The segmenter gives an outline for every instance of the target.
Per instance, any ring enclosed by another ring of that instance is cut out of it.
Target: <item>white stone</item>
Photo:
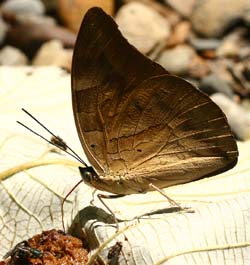
[[[34,59],[33,60],[33,64],[36,65],[52,65],[61,67],[70,71],[72,58],[73,51],[70,49],[67,50],[63,48],[63,46],[61,42],[57,40],[54,40],[44,43],[38,51]]]
[[[194,29],[200,34],[207,37],[217,37],[221,36],[230,24],[236,19],[242,18],[246,12],[250,9],[250,0],[219,0],[221,1],[215,0],[208,0],[206,1],[202,0],[198,0],[194,10],[192,14],[191,21]]]
[[[195,52],[190,46],[184,45],[179,45],[175,47],[164,51],[163,51],[159,58],[158,58],[157,62],[161,65],[168,71],[171,73],[176,74],[183,74],[187,73],[192,60],[195,56]]]
[[[5,46],[0,52],[0,65],[7,65],[12,66],[17,65],[25,65],[28,63],[28,59],[24,53],[18,49],[14,47],[10,46]]]
[[[158,12],[144,4],[137,2],[132,2],[127,4],[120,8],[117,14],[115,19],[119,26],[119,28],[127,40],[140,51],[143,53],[147,53],[158,43],[167,39],[169,35],[170,31],[170,27],[167,20],[162,16]]]

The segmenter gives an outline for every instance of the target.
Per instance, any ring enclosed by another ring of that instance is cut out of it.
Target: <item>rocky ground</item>
[[[165,0],[160,1],[148,0],[108,0],[104,1],[96,0],[89,1],[79,0],[68,1],[64,0],[53,1],[29,0],[5,0],[0,3],[0,41],[1,45],[0,56],[0,65],[56,65],[70,71],[72,54],[77,32],[84,13],[92,6],[99,6],[114,17],[125,37],[138,49],[143,53],[159,63],[170,72],[185,78],[210,95],[222,108],[227,115],[231,126],[238,140],[247,140],[250,136],[250,116],[249,112],[250,78],[250,2],[246,0],[235,1],[231,0],[210,0],[206,1],[198,0]]]

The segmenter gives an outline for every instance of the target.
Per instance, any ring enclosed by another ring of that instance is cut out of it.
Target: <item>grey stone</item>
[[[202,91],[208,94],[211,94],[219,92],[222,93],[228,97],[231,98],[235,97],[234,96],[234,94],[229,84],[224,80],[220,78],[215,74],[212,73],[212,74],[205,76],[202,80],[199,87]]]
[[[189,39],[189,43],[198,51],[212,50],[216,50],[219,46],[221,42],[221,40],[212,38],[202,38],[190,37]]]
[[[45,7],[41,0],[9,0],[5,2],[1,5],[2,12],[13,13],[17,15],[24,14],[31,14],[40,15],[44,14],[45,11]]]
[[[236,103],[230,99],[226,96],[220,93],[216,93],[211,96],[211,98],[224,112],[227,118],[232,130],[236,135],[238,139],[242,140],[246,140],[250,139],[250,113],[243,108],[242,107],[242,106]]]

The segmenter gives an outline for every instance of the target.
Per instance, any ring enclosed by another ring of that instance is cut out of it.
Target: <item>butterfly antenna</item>
[[[77,156],[74,155],[66,150],[62,147],[59,146],[55,144],[51,141],[47,139],[43,136],[33,130],[24,124],[19,121],[16,122],[21,125],[28,130],[34,134],[38,136],[44,140],[45,141],[54,146],[55,146],[71,156],[75,159],[81,163],[83,163],[85,165],[84,161]]]
[[[71,156],[77,160],[81,163],[86,167],[88,166],[75,151],[70,148],[66,143],[64,144],[72,153],[69,152],[62,147],[59,147],[61,146],[55,144],[51,141],[47,139],[41,135],[30,128],[22,123],[18,121],[16,122],[18,123],[33,133],[52,145],[55,146]],[[35,121],[48,132],[59,141],[61,141],[60,138],[53,133],[44,125],[38,120],[30,113],[26,110],[22,108],[23,111]]]

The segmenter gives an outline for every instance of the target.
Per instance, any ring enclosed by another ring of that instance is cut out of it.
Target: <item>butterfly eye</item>
[[[82,177],[84,181],[89,182],[93,181],[99,178],[98,177],[98,176],[92,167],[88,167],[82,168],[84,167],[79,167],[80,172]]]
[[[83,176],[84,179],[89,182],[93,179],[93,175],[92,172],[88,171],[86,171]]]

